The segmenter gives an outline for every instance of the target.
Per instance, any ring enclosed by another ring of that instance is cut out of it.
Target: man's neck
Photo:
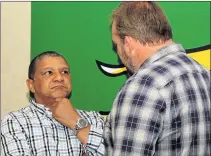
[[[43,105],[48,108],[50,108],[50,107],[54,102],[55,104],[55,99],[53,99],[49,98],[45,100],[41,100],[41,99],[36,98],[34,99],[36,103]]]
[[[171,40],[169,40],[164,43],[159,43],[155,45],[141,45],[139,49],[139,52],[137,57],[136,70],[138,70],[138,69],[141,65],[142,64],[149,58],[153,55],[160,49],[169,45],[173,44],[174,42]]]

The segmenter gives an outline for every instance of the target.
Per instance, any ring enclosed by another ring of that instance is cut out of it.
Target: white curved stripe
[[[101,68],[108,73],[112,73],[116,70],[118,69],[116,68],[109,68],[101,65]]]
[[[114,68],[106,67],[102,65],[101,64],[101,68],[106,72],[110,74],[118,74],[123,72],[127,70],[126,69],[125,67],[118,68]]]

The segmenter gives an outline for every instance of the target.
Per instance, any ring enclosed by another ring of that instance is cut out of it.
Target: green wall
[[[48,50],[54,50],[64,55],[69,63],[71,69],[73,89],[71,101],[76,107],[80,109],[102,111],[109,111],[111,107],[114,98],[126,79],[125,75],[114,77],[110,77],[103,74],[98,68],[95,60],[111,64],[118,64],[118,58],[116,53],[112,49],[109,17],[112,11],[120,2],[32,2],[31,40],[31,58],[32,58],[41,52]],[[186,49],[194,48],[210,44],[210,2],[159,2],[165,11],[172,26],[174,38],[175,41],[183,44]]]

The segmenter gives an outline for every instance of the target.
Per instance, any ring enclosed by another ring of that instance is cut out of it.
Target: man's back
[[[155,77],[158,89],[160,94],[163,98],[166,106],[163,121],[162,131],[159,135],[156,145],[157,145],[155,151],[156,155],[195,155],[199,156],[210,155],[210,72],[185,54],[181,52],[175,55],[175,54],[164,57],[161,61],[162,62],[159,66],[159,63],[154,65],[156,71],[162,71],[159,77]]]
[[[122,88],[114,102],[113,107],[105,127],[105,132],[110,133],[110,129],[112,135],[106,135],[106,139],[115,138],[113,142],[107,141],[112,154],[131,155],[158,155],[162,156],[175,155],[206,155],[206,156],[210,155],[210,85],[210,78],[209,71],[187,56],[183,48],[179,45],[173,44],[159,51],[147,60],[133,76],[129,78],[125,85]]]

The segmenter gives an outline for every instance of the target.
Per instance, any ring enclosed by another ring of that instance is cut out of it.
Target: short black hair
[[[34,80],[34,75],[36,71],[36,65],[37,61],[42,59],[43,58],[47,56],[48,57],[59,57],[63,58],[66,62],[68,64],[65,58],[60,54],[54,51],[47,51],[40,53],[40,54],[35,57],[34,57],[29,66],[28,71],[28,78],[32,80]],[[34,93],[30,91],[30,95],[33,99],[34,97]]]
[[[35,57],[34,57],[29,66],[28,73],[28,78],[33,80],[34,79],[34,75],[36,70],[36,65],[37,61],[42,59],[42,58],[47,56],[52,57],[60,57],[62,58],[67,62],[65,58],[60,54],[54,51],[47,51],[40,53],[40,54]]]

